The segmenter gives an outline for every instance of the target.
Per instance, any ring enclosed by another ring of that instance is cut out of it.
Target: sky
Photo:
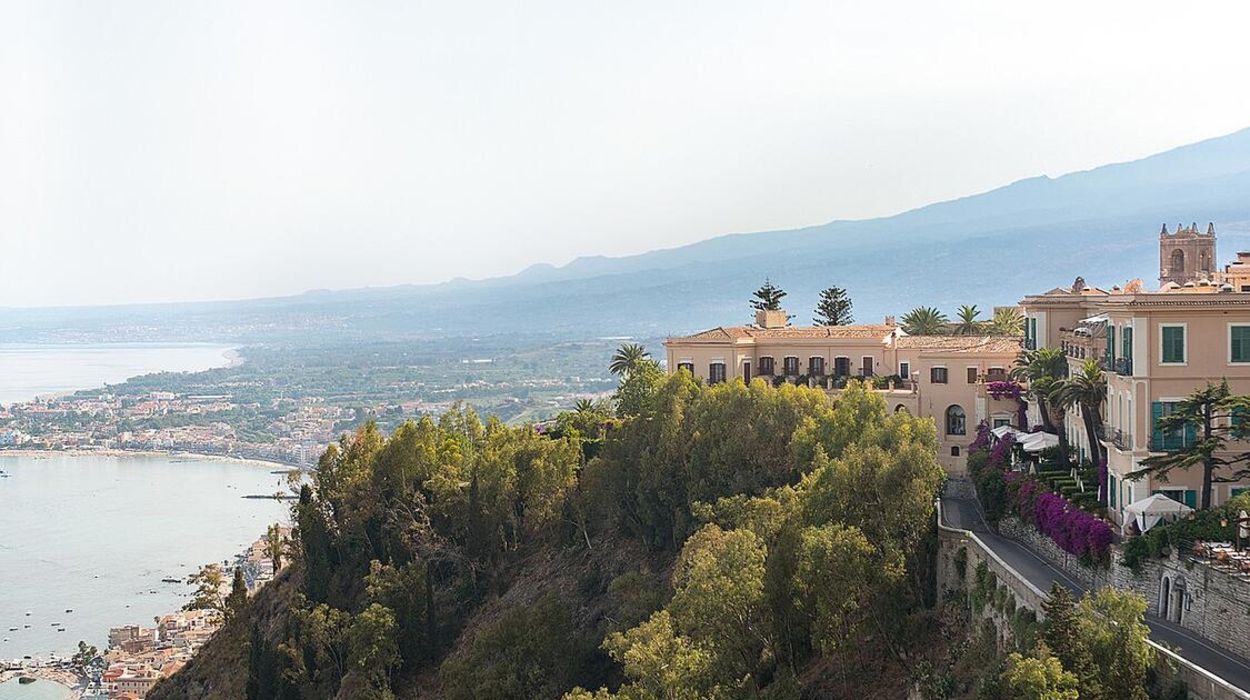
[[[563,264],[580,255],[624,255],[686,244],[726,233],[793,228],[839,219],[881,216],[1041,174],[1055,175],[1146,155],[1250,126],[1249,60],[1243,36],[1250,14],[1243,2],[786,2],[384,2],[229,2],[0,0],[0,306],[78,305],[264,297],[320,289],[423,283],[511,274],[539,262]]]

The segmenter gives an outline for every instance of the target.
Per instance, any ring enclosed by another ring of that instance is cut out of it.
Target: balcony
[[[1119,358],[1116,358],[1113,363],[1113,369],[1115,373],[1120,376],[1132,376],[1133,372],[1132,361],[1132,357],[1123,357]]]
[[[1124,451],[1133,449],[1133,435],[1123,430],[1104,425],[1103,430],[1104,441],[1110,443],[1118,449]]]

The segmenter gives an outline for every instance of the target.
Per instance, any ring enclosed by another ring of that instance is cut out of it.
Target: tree
[[[1068,360],[1062,349],[1051,347],[1043,347],[1033,350],[1023,350],[1017,358],[1009,376],[1013,379],[1027,382],[1029,394],[1033,398],[1041,416],[1043,430],[1058,435],[1060,442],[1059,446],[1062,458],[1066,461],[1069,449],[1065,432],[1062,428],[1063,407],[1055,402],[1052,396],[1060,381],[1068,376]]]
[[[1044,619],[1041,636],[1043,642],[1048,650],[1057,656],[1065,668],[1079,673],[1089,665],[1080,645],[1076,602],[1069,590],[1056,580],[1052,585],[1047,598],[1042,604]]]
[[[1217,384],[1208,384],[1176,404],[1172,412],[1158,418],[1153,427],[1155,440],[1162,438],[1164,442],[1151,447],[1168,451],[1141,461],[1142,468],[1126,475],[1129,480],[1147,476],[1165,479],[1170,472],[1177,470],[1186,471],[1194,467],[1202,467],[1201,509],[1210,509],[1213,482],[1237,481],[1250,475],[1250,470],[1244,466],[1246,454],[1231,460],[1223,457],[1227,441],[1231,438],[1241,439],[1246,432],[1239,417],[1250,407],[1250,398],[1233,396],[1226,379]],[[1238,463],[1244,464],[1230,474],[1216,475],[1217,470]],[[1175,448],[1166,441],[1173,436],[1178,437]]]
[[[1146,684],[1148,671],[1153,667],[1155,652],[1149,644],[1150,631],[1144,621],[1147,604],[1142,596],[1133,592],[1106,587],[1085,596],[1078,605],[1078,643],[1090,660],[1089,670],[1085,673],[1077,672],[1083,700],[1147,700]]]
[[[1002,675],[1003,686],[1009,697],[1021,700],[1077,700],[1080,696],[1078,689],[1078,680],[1074,674],[1065,670],[1059,659],[1052,655],[1044,644],[1039,644],[1032,654],[1026,657],[1018,653],[1012,653],[1008,659],[1008,664]]]
[[[246,606],[248,599],[248,590],[243,575],[242,568],[235,566],[234,571],[231,590],[224,600],[222,609],[224,620],[229,621],[238,616]]]
[[[1006,307],[995,310],[990,324],[992,332],[997,335],[1008,336],[1021,336],[1023,332],[1023,325],[1024,319],[1019,310],[1013,307]]]
[[[750,303],[752,308],[758,311],[777,311],[781,310],[781,300],[786,296],[786,292],[775,286],[766,278],[765,284],[753,293],[753,299]]]
[[[191,600],[183,606],[183,610],[213,610],[225,613],[225,601],[222,591],[224,584],[224,577],[220,566],[216,564],[210,564],[204,566],[196,573],[188,577],[188,584],[194,586]]]
[[[285,545],[280,524],[274,523],[267,530],[265,538],[265,550],[271,560],[273,573],[276,576],[280,568]]]
[[[815,311],[816,316],[814,322],[818,325],[826,326],[847,325],[853,323],[852,309],[853,303],[845,289],[834,286],[821,291]]]
[[[648,621],[624,633],[612,633],[602,646],[614,660],[621,664],[630,682],[614,695],[603,689],[594,694],[579,688],[566,695],[564,700],[608,700],[615,697],[624,700],[701,700],[724,697],[720,688],[712,678],[712,658],[708,651],[688,638],[677,633],[670,613],[664,609],[653,614]]]
[[[961,305],[957,314],[959,320],[955,330],[958,335],[975,335],[979,333],[981,324],[978,319],[980,312],[976,305]]]
[[[1102,429],[1101,408],[1107,394],[1107,382],[1099,361],[1091,358],[1084,361],[1077,373],[1056,383],[1052,395],[1054,402],[1062,406],[1079,408],[1087,436],[1091,459],[1094,463],[1098,463],[1105,457],[1105,453],[1099,441]]]
[[[395,615],[390,609],[378,603],[373,604],[355,616],[346,631],[348,654],[348,666],[357,683],[353,697],[372,697],[377,698],[390,697],[389,672],[400,663],[399,647],[396,640],[397,626]]]
[[[625,416],[635,416],[643,413],[651,401],[664,378],[664,374],[657,363],[650,360],[646,360],[625,375],[613,397],[618,415]]]
[[[71,659],[71,664],[78,669],[84,669],[88,666],[99,656],[98,649],[94,646],[88,645],[85,641],[79,640],[77,650]]]
[[[645,363],[649,361],[650,353],[640,344],[629,343],[621,345],[613,356],[609,368],[611,373],[618,376],[627,377]]]
[[[937,335],[944,331],[949,321],[945,315],[935,308],[931,307],[918,307],[905,314],[902,318],[904,331],[911,335]]]

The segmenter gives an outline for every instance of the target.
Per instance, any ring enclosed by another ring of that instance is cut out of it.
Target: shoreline
[[[71,699],[81,698],[83,693],[86,689],[87,681],[86,677],[68,669],[37,666],[33,666],[19,670],[8,670],[0,671],[0,684],[15,682],[22,676],[27,676],[35,678],[42,682],[52,683],[64,687],[70,694]]]
[[[53,449],[21,448],[0,448],[0,457],[10,456],[37,459],[45,459],[55,456],[80,457],[85,456],[120,457],[158,457],[162,458],[177,457],[191,459],[198,461],[232,463],[289,471],[303,471],[297,466],[271,460],[169,450],[106,448],[78,448],[61,450]]]

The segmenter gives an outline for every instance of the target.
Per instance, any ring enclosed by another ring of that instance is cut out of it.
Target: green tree
[[[1149,696],[1146,689],[1148,673],[1154,664],[1155,652],[1149,644],[1149,629],[1143,620],[1148,605],[1143,597],[1133,592],[1107,587],[1086,595],[1078,605],[1078,642],[1090,660],[1090,670],[1084,674],[1078,673],[1082,698],[1092,700],[1146,700]]]
[[[224,585],[224,576],[219,564],[207,564],[197,572],[188,577],[187,583],[194,587],[191,600],[183,606],[183,610],[213,610],[225,613],[225,599],[222,592]]]
[[[677,633],[670,613],[664,609],[653,614],[648,621],[624,633],[614,633],[608,637],[603,646],[614,660],[620,663],[630,681],[614,696],[605,689],[592,693],[578,688],[565,696],[565,700],[607,700],[615,697],[624,700],[714,700],[724,697],[723,691],[713,678],[711,653],[688,638]]]
[[[80,670],[87,668],[94,661],[99,657],[98,649],[94,646],[88,645],[85,641],[79,640],[77,650],[71,658],[71,665]]]
[[[814,322],[818,325],[826,326],[847,325],[853,323],[852,308],[853,304],[846,290],[836,286],[822,290],[815,310],[815,317]]]
[[[781,300],[786,296],[786,292],[775,286],[766,278],[764,285],[754,292],[752,301],[750,303],[752,308],[758,311],[777,311],[781,310]]]
[[[1090,458],[1095,464],[1105,457],[1105,452],[1100,443],[1102,428],[1101,409],[1106,398],[1107,388],[1106,379],[1099,361],[1095,359],[1086,359],[1074,375],[1056,382],[1050,397],[1055,403],[1066,408],[1079,408],[1088,440]]]
[[[223,601],[223,616],[226,621],[232,620],[242,613],[248,602],[248,590],[243,575],[242,568],[235,566],[230,592]]]
[[[276,576],[281,567],[282,560],[285,550],[285,543],[281,526],[275,522],[269,526],[266,532],[265,539],[265,551],[271,560],[273,574]]]
[[[625,416],[637,416],[645,413],[655,396],[664,377],[664,373],[654,361],[646,360],[624,376],[613,397],[618,415]]]
[[[957,313],[958,321],[955,332],[959,335],[975,335],[980,333],[982,324],[978,319],[980,311],[976,305],[961,305]]]
[[[1006,336],[1022,336],[1024,319],[1019,310],[1013,307],[1003,307],[995,310],[990,324],[992,332],[997,335]]]
[[[397,642],[397,623],[392,610],[373,602],[369,607],[353,617],[346,631],[348,672],[344,678],[341,696],[373,700],[388,700],[394,697],[390,689],[389,672],[400,663],[400,657]]]
[[[1052,584],[1047,598],[1042,604],[1044,615],[1041,637],[1048,650],[1057,656],[1065,667],[1075,672],[1083,672],[1088,668],[1089,662],[1081,645],[1076,602],[1068,589],[1055,580]]]
[[[1008,659],[1007,666],[1002,675],[1003,688],[1010,698],[1022,700],[1077,700],[1080,696],[1078,689],[1078,681],[1075,675],[1065,670],[1059,659],[1052,655],[1044,644],[1039,644],[1032,654],[1026,657],[1018,653],[1012,653]]]
[[[1159,418],[1153,428],[1155,437],[1169,434],[1194,435],[1196,439],[1180,441],[1182,446],[1141,460],[1142,468],[1126,475],[1129,480],[1147,476],[1164,479],[1174,470],[1186,471],[1195,467],[1202,468],[1202,484],[1200,496],[1200,507],[1207,510],[1212,506],[1212,482],[1238,481],[1250,474],[1250,470],[1244,466],[1246,455],[1231,459],[1225,458],[1227,440],[1243,438],[1245,429],[1240,418],[1250,407],[1250,397],[1233,396],[1226,379],[1217,384],[1207,384],[1176,404],[1172,412]],[[1218,473],[1227,466],[1242,465],[1227,473]]]
[[[650,361],[650,354],[641,344],[627,343],[620,346],[613,356],[609,366],[610,373],[618,376],[627,377],[645,363]]]
[[[945,331],[949,320],[946,316],[937,309],[932,307],[918,307],[905,314],[902,318],[903,330],[911,335],[938,335]]]

